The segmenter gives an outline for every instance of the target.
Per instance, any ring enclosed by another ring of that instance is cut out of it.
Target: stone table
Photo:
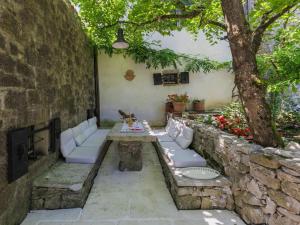
[[[144,142],[156,142],[156,137],[152,132],[150,127],[146,121],[143,121],[142,124],[144,128],[144,132],[121,132],[123,124],[118,122],[112,129],[108,135],[107,140],[119,142],[118,147],[119,157],[120,155],[119,170],[122,171],[138,171],[142,170],[142,150]]]

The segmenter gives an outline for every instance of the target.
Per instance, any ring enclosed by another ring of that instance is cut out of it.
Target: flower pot
[[[193,107],[194,111],[199,112],[204,112],[205,110],[205,102],[203,101],[198,101],[200,102],[195,102],[193,103]]]
[[[173,113],[174,109],[173,111],[173,106],[172,102],[167,102],[165,106],[165,112],[169,113]]]
[[[186,108],[186,103],[182,102],[173,102],[173,106],[174,112],[184,112]]]

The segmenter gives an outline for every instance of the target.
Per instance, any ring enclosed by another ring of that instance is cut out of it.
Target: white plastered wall
[[[126,112],[134,112],[139,119],[146,119],[153,125],[162,125],[164,121],[165,102],[168,95],[173,93],[182,94],[186,92],[191,98],[198,98],[205,99],[206,109],[212,109],[226,104],[231,101],[231,94],[233,86],[233,75],[227,71],[213,71],[207,74],[201,73],[190,73],[190,83],[173,86],[153,85],[153,73],[163,71],[160,69],[147,69],[145,64],[137,64],[129,57],[125,58],[121,55],[115,55],[112,57],[99,52],[98,62],[99,70],[100,104],[101,120],[119,120],[118,109],[121,109]],[[206,41],[204,35],[200,34],[196,41],[188,32],[180,31],[182,32],[174,32],[174,35],[169,37],[163,37],[158,34],[154,34],[148,39],[157,40],[161,40],[162,48],[169,48],[177,52],[201,56],[220,61],[226,61],[231,60],[230,53],[227,42],[222,42],[216,45],[212,46]],[[127,81],[124,77],[125,73],[128,69],[132,69],[137,77],[132,81]]]

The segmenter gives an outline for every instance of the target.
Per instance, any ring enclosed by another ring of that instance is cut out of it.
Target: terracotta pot
[[[173,106],[174,112],[184,112],[186,108],[186,103],[182,102],[173,102]]]
[[[172,102],[167,102],[165,106],[165,111],[168,113],[173,113],[174,109],[173,111],[173,106]]]
[[[195,102],[193,103],[193,107],[194,111],[199,112],[204,112],[205,110],[205,102],[203,101],[199,101],[201,102]]]

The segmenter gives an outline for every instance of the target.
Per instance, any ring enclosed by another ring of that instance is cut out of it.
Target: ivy
[[[146,64],[147,68],[155,68],[153,69],[172,67],[176,69],[181,66],[185,71],[194,72],[198,72],[203,71],[201,72],[207,73],[213,70],[227,69],[231,66],[229,62],[221,63],[210,59],[193,56],[187,54],[177,53],[169,49],[165,49],[157,50],[151,47],[151,44],[148,43],[139,46],[133,45],[129,49],[125,51],[124,56],[129,56],[137,63],[142,63]]]

